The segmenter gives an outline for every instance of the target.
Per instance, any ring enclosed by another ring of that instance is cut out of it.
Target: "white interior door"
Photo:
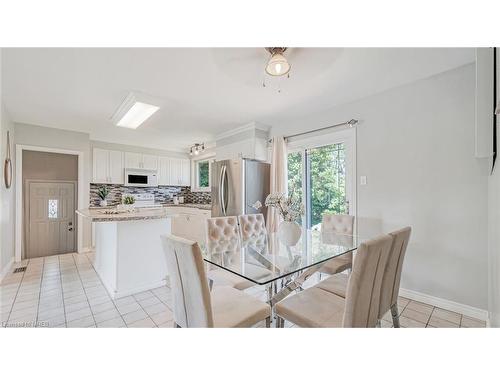
[[[75,242],[76,237],[75,232],[76,228],[75,217],[75,183],[67,182],[28,182],[27,187],[28,200],[27,205],[28,216],[26,258],[30,258],[74,252],[76,247]]]

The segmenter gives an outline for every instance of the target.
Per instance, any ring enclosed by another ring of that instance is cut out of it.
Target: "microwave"
[[[135,169],[125,169],[125,186],[144,187],[157,187],[158,183],[157,170]]]

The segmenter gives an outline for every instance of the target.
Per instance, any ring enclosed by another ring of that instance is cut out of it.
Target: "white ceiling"
[[[291,48],[286,54],[292,66],[290,79],[279,80],[267,78],[267,88],[263,87],[264,67],[269,54],[262,48],[164,48],[152,49],[130,48],[77,49],[73,48],[51,49],[31,48],[27,49],[4,49],[2,68],[4,101],[13,121],[86,132],[95,140],[175,150],[184,149],[194,142],[213,140],[216,134],[253,121],[271,125],[275,122],[323,110],[473,62],[475,58],[473,49],[459,48],[409,49],[365,48]],[[129,91],[139,91],[158,98],[162,102],[161,109],[137,130],[116,128],[109,119]],[[276,91],[279,84],[281,92]]]

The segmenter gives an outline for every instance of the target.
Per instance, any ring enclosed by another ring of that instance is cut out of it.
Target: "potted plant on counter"
[[[129,195],[123,195],[122,198],[122,204],[120,205],[118,205],[117,209],[120,211],[132,211],[136,208],[134,206],[135,202],[135,198],[133,196]]]
[[[301,228],[296,221],[305,213],[304,207],[300,199],[294,195],[293,189],[292,192],[288,197],[283,193],[270,193],[266,199],[265,206],[277,209],[280,215],[283,220],[280,224],[278,230],[278,236],[281,242],[287,246],[295,246],[301,237]]]
[[[103,185],[98,188],[97,193],[98,197],[100,198],[100,202],[99,203],[101,207],[106,207],[107,205],[107,196],[108,196],[110,191],[109,190],[107,186]]]

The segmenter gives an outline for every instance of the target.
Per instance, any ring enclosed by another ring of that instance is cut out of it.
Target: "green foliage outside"
[[[311,227],[320,224],[324,213],[334,213],[338,214],[346,212],[345,185],[345,149],[343,144],[334,144],[326,146],[307,150],[307,154],[306,159],[309,164],[310,178],[309,184],[311,194],[309,202],[304,202],[307,209],[310,205]],[[300,151],[295,153],[290,153],[288,157],[288,185],[289,191],[294,188],[296,194],[303,198],[302,185],[302,159]]]
[[[198,163],[199,184],[199,187],[209,187],[209,163],[207,160],[206,162],[202,162]]]

